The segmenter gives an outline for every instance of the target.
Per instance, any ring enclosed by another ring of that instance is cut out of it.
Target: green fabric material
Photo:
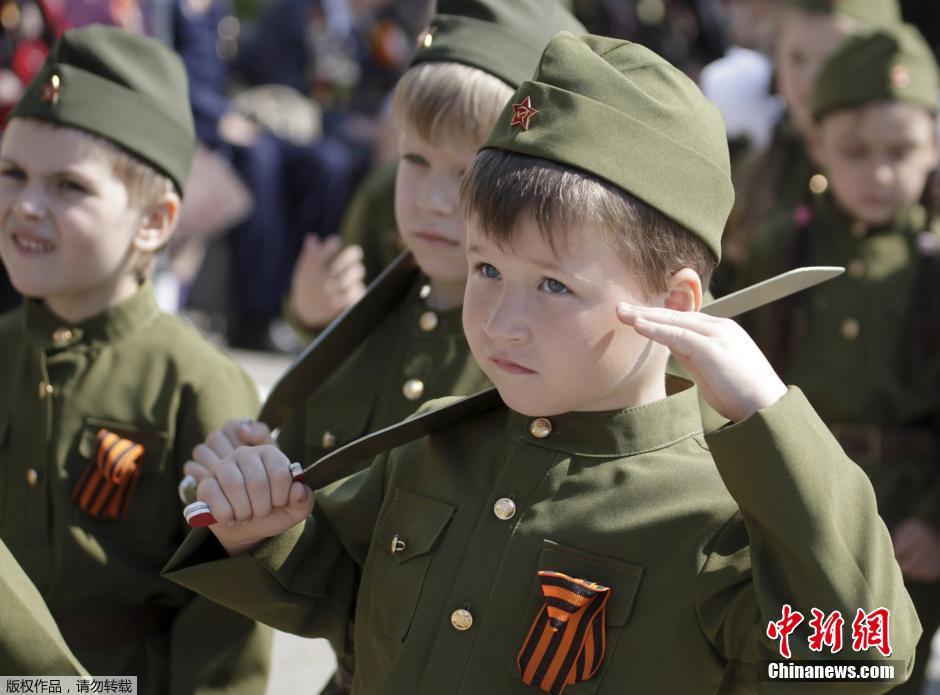
[[[714,693],[732,672],[754,676],[759,660],[776,657],[776,643],[763,636],[769,621],[778,620],[784,602],[807,614],[815,606],[853,616],[858,606],[885,606],[891,611],[892,657],[909,667],[920,628],[901,580],[887,531],[877,515],[869,481],[843,454],[797,389],[747,420],[703,437],[694,388],[660,401],[624,411],[554,416],[550,435],[540,440],[529,433],[532,421],[497,404],[377,458],[369,468],[318,492],[314,513],[306,522],[258,547],[252,555],[227,558],[209,533],[191,536],[165,569],[169,578],[287,631],[344,640],[352,628],[357,659],[353,691],[365,695],[390,692],[512,695],[535,690],[522,684],[514,660],[542,603],[536,572],[552,569],[612,588],[606,611],[606,655],[599,671],[589,682],[571,689],[603,695],[630,693]],[[810,653],[805,622],[790,641],[796,658],[839,659],[845,654]],[[515,501],[516,513],[506,520],[494,514],[494,503],[505,496]],[[470,629],[453,629],[450,614],[461,607],[474,616]],[[683,668],[663,668],[663,644]],[[866,684],[859,692],[886,692],[893,684]],[[395,534],[407,542],[403,553],[388,550]],[[773,691],[805,693],[807,684],[792,684]]]
[[[88,675],[69,650],[39,592],[20,567],[5,545],[0,540],[0,675],[24,675],[49,676]]]
[[[787,5],[801,11],[814,13],[837,14],[848,16],[870,25],[886,25],[902,21],[901,9],[897,0],[787,0]]]
[[[920,299],[912,295],[920,264],[919,235],[932,233],[940,244],[940,225],[925,233],[926,213],[919,205],[903,211],[892,224],[866,230],[863,236],[852,234],[854,220],[837,207],[828,193],[815,199],[806,239],[805,265],[858,266],[856,277],[851,272],[804,293],[804,333],[781,377],[804,390],[824,421],[839,423],[870,423],[890,427],[926,427],[940,433],[940,354],[935,354],[917,383],[911,384],[904,373],[904,333],[908,315],[917,309]],[[936,461],[888,461],[869,469],[884,519],[890,528],[914,513],[940,526],[940,468]],[[749,282],[790,269],[784,266],[797,229],[790,218],[779,218],[757,233],[743,282]],[[752,312],[745,324],[759,345],[767,348],[778,318],[772,306]],[[842,326],[849,319],[859,322],[858,336],[845,337]]]
[[[877,102],[898,101],[916,104],[936,113],[940,81],[937,64],[932,51],[916,27],[901,24],[848,37],[824,65],[813,88],[812,107],[813,116],[818,119],[829,113],[840,109],[855,108]]]
[[[155,40],[113,27],[93,25],[84,28],[66,31],[53,47],[42,69],[37,73],[9,117],[29,117],[87,131],[107,139],[171,178],[180,193],[184,191],[195,149],[195,137],[185,69],[177,55]],[[54,78],[58,83],[57,93],[52,96]]]
[[[720,258],[722,233],[734,199],[723,117],[687,76],[650,50],[628,41],[594,36],[577,37],[564,33],[557,35],[546,49],[533,80],[521,84],[482,147],[500,149],[553,161],[588,172],[631,193],[696,234]],[[526,99],[537,111],[525,127],[513,116]]]
[[[559,3],[547,0],[441,0],[427,32],[420,40],[412,65],[427,62],[454,62],[474,67],[497,77],[511,86],[515,87],[530,78],[547,43],[558,31],[587,32],[582,24]]]
[[[403,420],[426,401],[449,395],[468,395],[489,387],[490,383],[473,358],[463,332],[460,307],[441,312],[430,309],[420,295],[428,280],[415,269],[405,299],[373,316],[374,328],[365,340],[354,346],[340,346],[344,360],[319,388],[308,394],[289,420],[281,425],[278,440],[279,447],[293,460],[309,465],[329,451],[365,435]],[[416,379],[423,384],[423,393],[416,399],[408,399],[403,392],[404,383]],[[435,314],[438,324],[431,330],[423,330],[420,317],[427,313]],[[369,295],[382,297],[386,291],[381,283],[370,288]],[[316,361],[323,359],[323,351],[313,350],[303,359]],[[302,378],[297,366],[282,379]],[[333,437],[329,446],[324,446],[324,437]]]
[[[179,318],[159,312],[152,288],[147,282],[133,297],[97,316],[73,325],[63,321],[38,300],[26,300],[23,306],[0,317],[0,523],[0,536],[38,589],[51,612],[112,613],[152,603],[177,612],[169,631],[104,648],[73,643],[69,646],[85,668],[94,674],[138,675],[141,695],[210,695],[223,683],[230,693],[261,695],[266,687],[272,632],[160,579],[159,570],[187,531],[176,489],[193,448],[228,419],[256,411],[258,391],[245,372]],[[144,446],[141,472],[126,519],[100,520],[86,515],[70,497],[85,467],[94,459],[96,434],[103,427]]]

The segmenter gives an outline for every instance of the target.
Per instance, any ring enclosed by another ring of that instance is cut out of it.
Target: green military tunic
[[[0,319],[0,535],[44,598],[74,653],[93,674],[139,676],[140,693],[213,693],[227,684],[227,692],[262,693],[265,687],[270,651],[270,631],[196,597],[159,577],[159,570],[183,537],[184,527],[176,487],[193,447],[229,418],[249,411],[257,405],[257,391],[247,375],[182,321],[159,311],[149,282],[129,300],[79,324],[67,324],[34,299]],[[139,478],[125,519],[94,519],[69,498],[83,471],[96,454],[96,435],[103,428],[144,447]]]
[[[323,361],[337,365],[323,383],[302,393],[289,418],[280,428],[277,445],[293,460],[310,464],[330,451],[360,437],[403,420],[428,400],[451,395],[468,395],[489,387],[490,383],[472,357],[462,329],[461,306],[440,312],[430,308],[426,301],[431,290],[426,279],[407,254],[371,287],[354,316],[344,315],[332,330],[343,330],[343,324],[358,321],[365,327],[353,342],[314,344],[281,381],[289,388],[292,381],[302,388],[307,381],[305,370],[308,365],[321,366]],[[405,289],[399,296],[391,285],[401,286]]]
[[[822,179],[813,179],[818,169],[807,154],[805,142],[785,115],[775,127],[771,142],[762,150],[740,155],[734,167],[735,201],[723,240],[723,260],[716,271],[712,284],[716,294],[723,295],[747,285],[739,276],[748,261],[755,232],[782,215],[790,215],[810,198],[810,181],[815,186],[821,185]]]
[[[476,411],[377,458],[371,466],[317,493],[317,505],[308,520],[244,555],[231,558],[205,530],[192,533],[165,570],[170,578],[217,601],[287,631],[356,643],[355,693],[485,693],[494,695],[539,692],[521,681],[515,660],[541,605],[536,572],[548,569],[611,587],[606,616],[606,654],[598,674],[570,693],[715,693],[727,671],[755,679],[757,661],[777,657],[776,644],[763,636],[768,622],[780,620],[783,603],[810,616],[810,609],[840,610],[850,624],[857,609],[889,608],[893,660],[909,669],[920,628],[892,555],[890,538],[877,515],[870,483],[845,456],[797,389],[791,389],[776,405],[712,434],[703,435],[694,387],[654,403],[621,411],[567,414],[534,420],[507,409],[493,391],[474,397]],[[834,658],[808,651],[805,623],[789,640],[795,658]],[[884,692],[891,684],[865,684],[857,692]]]
[[[846,275],[805,292],[789,310],[790,316],[781,316],[781,307],[761,309],[745,322],[756,342],[770,354],[780,354],[776,365],[785,381],[798,385],[847,448],[847,452],[869,474],[877,497],[879,510],[890,530],[909,516],[919,517],[940,529],[940,352],[926,352],[916,379],[910,379],[906,355],[906,329],[912,315],[923,310],[923,297],[915,295],[915,283],[924,263],[924,251],[932,253],[940,244],[938,228],[928,229],[925,211],[918,205],[903,211],[892,224],[871,228],[850,218],[825,194],[814,200],[811,217],[804,227],[793,223],[792,217],[781,217],[758,233],[744,279],[749,282],[786,269],[789,260],[802,264],[840,265],[847,268]],[[930,654],[930,637],[940,625],[940,582],[925,584],[907,582],[926,634],[918,648],[918,671],[922,671]],[[790,335],[779,335],[783,325]]]
[[[86,675],[85,671],[70,651],[38,591],[19,566],[4,544],[0,541],[0,676],[11,675],[48,675],[53,676]]]
[[[358,189],[344,216],[340,231],[340,235],[345,245],[358,244],[363,250],[363,261],[366,271],[366,279],[369,283],[405,249],[398,232],[394,212],[395,184],[398,165],[396,161],[376,168],[370,172]]]

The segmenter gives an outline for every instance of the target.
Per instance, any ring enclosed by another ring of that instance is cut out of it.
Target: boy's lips
[[[509,373],[522,375],[538,373],[536,371],[519,364],[503,356],[492,356],[489,360],[501,369]]]
[[[436,232],[428,231],[419,231],[414,233],[415,237],[425,242],[453,247],[459,246],[459,242],[456,241]]]
[[[55,249],[55,245],[47,241],[36,235],[20,230],[13,230],[11,233],[11,238],[16,249],[22,253],[28,255],[41,255],[49,253]]]

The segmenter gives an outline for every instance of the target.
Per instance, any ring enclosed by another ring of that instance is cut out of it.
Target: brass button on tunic
[[[529,429],[532,436],[542,439],[548,437],[552,430],[552,423],[546,418],[536,418],[530,425]]]
[[[473,616],[468,610],[462,609],[457,609],[451,615],[451,623],[456,630],[461,631],[466,631],[473,625]]]
[[[431,332],[438,326],[438,318],[436,313],[429,310],[422,313],[419,319],[419,324],[421,329],[426,332]]]
[[[516,506],[513,500],[505,497],[496,501],[493,508],[495,516],[501,520],[509,520],[516,514]]]
[[[406,399],[413,401],[421,398],[424,392],[424,383],[418,379],[410,379],[402,386],[402,392]]]
[[[52,337],[53,343],[58,347],[67,345],[72,339],[74,334],[71,329],[63,327],[54,331]]]
[[[841,331],[844,338],[850,341],[855,340],[858,336],[860,332],[860,324],[856,319],[848,318],[841,323]]]

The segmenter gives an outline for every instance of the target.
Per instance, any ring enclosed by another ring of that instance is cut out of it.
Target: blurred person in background
[[[729,219],[723,243],[723,261],[713,281],[713,289],[718,296],[742,285],[735,278],[735,269],[745,262],[753,233],[777,215],[798,214],[812,195],[826,189],[825,179],[806,151],[805,138],[812,120],[809,103],[813,83],[822,65],[845,38],[868,27],[889,25],[901,21],[900,7],[895,0],[785,0],[775,50],[775,68],[776,86],[786,108],[775,125],[770,142],[765,148],[754,153],[739,166],[735,206]]]

